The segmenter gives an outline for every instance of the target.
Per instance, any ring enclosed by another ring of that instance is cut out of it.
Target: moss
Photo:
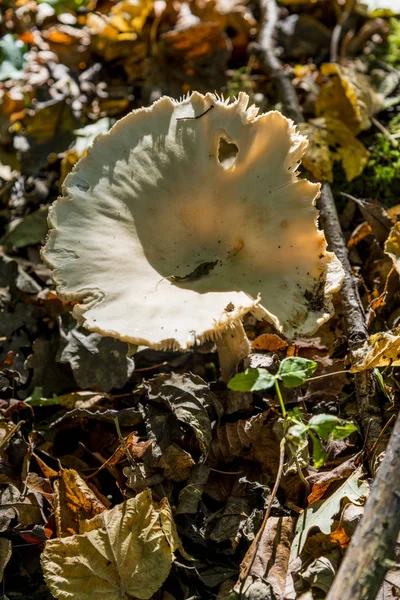
[[[237,96],[240,91],[246,92],[251,98],[254,92],[255,84],[249,72],[247,67],[242,67],[229,73],[229,78],[227,84],[227,88],[225,93],[226,97],[230,97]]]
[[[369,55],[369,59],[373,64],[376,58],[377,59],[395,68],[400,69],[400,19],[392,17],[394,18],[389,19],[389,25],[390,31],[388,37]]]
[[[400,68],[400,19],[394,18],[389,19],[390,33],[385,44],[386,48],[384,48],[385,54],[383,60],[388,64],[396,68]]]
[[[381,133],[377,133],[372,135],[370,133],[364,140],[360,139],[368,148],[371,154],[367,165],[362,174],[351,182],[347,182],[342,169],[336,168],[334,175],[334,183],[333,188],[336,193],[340,191],[345,191],[357,197],[377,199],[388,207],[393,206],[400,203],[400,147],[395,148],[387,137]],[[387,126],[388,130],[393,134],[400,133],[400,114],[391,119]]]

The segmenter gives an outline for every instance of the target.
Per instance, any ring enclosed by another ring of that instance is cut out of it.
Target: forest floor
[[[400,228],[396,225],[400,209],[400,28],[398,3],[388,0],[384,8],[350,0],[280,1],[270,49],[263,48],[262,32],[269,22],[263,9],[275,3],[237,0],[48,0],[2,0],[0,20],[0,218],[2,229],[0,261],[0,569],[3,599],[143,599],[166,600],[260,598],[287,600],[325,599],[360,518],[395,421],[400,383]],[[335,315],[312,336],[288,339],[266,321],[247,314],[243,323],[253,351],[238,370],[250,369],[240,385],[249,393],[233,394],[221,379],[215,345],[211,341],[181,353],[137,347],[83,329],[72,316],[73,304],[57,298],[49,269],[41,261],[40,250],[46,238],[48,209],[60,193],[64,179],[99,134],[106,133],[119,118],[166,95],[177,99],[194,90],[233,97],[244,91],[262,111],[279,110],[296,120],[310,142],[299,175],[323,182],[333,194],[350,262],[346,283],[360,299],[357,320],[365,338],[352,339],[352,323],[343,293],[335,296]],[[387,571],[378,599],[400,598],[399,570]],[[275,375],[288,364],[298,379],[254,385],[254,379]],[[281,82],[288,82],[295,98],[295,108],[282,92]],[[369,379],[369,396],[360,403],[360,385]],[[271,51],[279,64],[277,72],[268,61]]]

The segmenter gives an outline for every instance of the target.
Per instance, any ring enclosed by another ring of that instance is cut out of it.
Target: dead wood
[[[347,552],[328,595],[326,600],[375,600],[387,570],[392,567],[396,542],[400,528],[400,488],[398,483],[400,468],[400,415],[397,420],[383,460],[376,476],[362,519],[353,536]]]

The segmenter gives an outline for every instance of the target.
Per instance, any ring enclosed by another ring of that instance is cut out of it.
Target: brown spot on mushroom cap
[[[249,107],[246,93],[233,101],[226,101],[214,95],[195,93],[178,102],[164,96],[150,107],[135,111],[117,123],[110,133],[98,138],[88,153],[65,180],[63,195],[51,208],[49,220],[51,230],[42,256],[51,269],[61,298],[78,302],[73,312],[89,329],[127,341],[159,348],[186,348],[199,341],[216,338],[250,310],[259,318],[266,317],[289,336],[314,332],[332,313],[331,296],[339,288],[343,274],[339,262],[333,254],[326,251],[326,241],[316,224],[318,214],[314,204],[320,186],[298,178],[295,171],[308,143],[289,120],[275,111],[258,116],[257,107]],[[221,135],[238,147],[234,162],[227,168],[222,168],[215,145]],[[316,284],[321,286],[324,302],[312,310],[301,290],[313,290]],[[80,244],[75,243],[79,232]],[[232,304],[235,310],[226,310]]]

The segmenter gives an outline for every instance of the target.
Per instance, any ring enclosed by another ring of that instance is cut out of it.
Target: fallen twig
[[[239,588],[239,593],[241,597],[252,569],[255,560],[258,554],[259,546],[270,515],[271,509],[279,487],[283,473],[285,452],[286,437],[282,437],[280,444],[280,454],[278,471],[273,489],[270,495],[268,503],[262,523],[260,528],[249,549],[246,554],[241,566],[241,571],[237,585]]]
[[[375,479],[362,519],[353,536],[352,540],[330,590],[326,600],[375,600],[386,573],[391,566],[391,562],[394,558],[395,547],[400,526],[400,491],[398,483],[398,474],[400,470],[400,415],[397,420],[382,463]]]

